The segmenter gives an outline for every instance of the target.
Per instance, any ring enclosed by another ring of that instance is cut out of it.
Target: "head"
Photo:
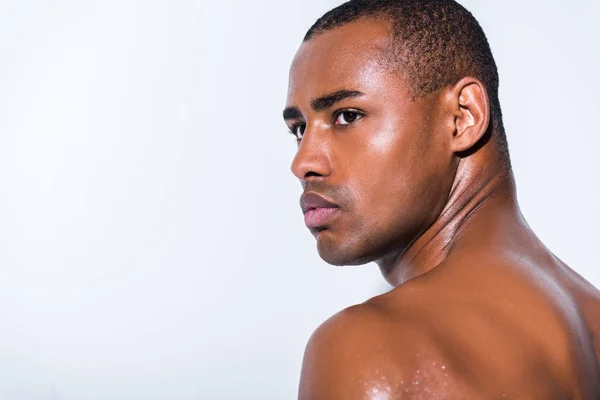
[[[498,96],[498,74],[488,43],[478,23],[468,11],[452,0],[352,0],[327,13],[311,27],[297,53],[291,68],[287,104],[283,117],[298,141],[298,151],[292,163],[292,171],[303,184],[308,224],[317,241],[319,253],[326,262],[338,265],[362,264],[404,251],[436,220],[446,205],[460,163],[485,148],[496,155],[493,168],[505,169],[510,167]],[[325,200],[312,199],[306,194],[317,194]]]

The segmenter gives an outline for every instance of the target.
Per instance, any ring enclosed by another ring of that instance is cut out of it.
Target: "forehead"
[[[397,72],[392,75],[385,55],[391,45],[391,37],[389,24],[384,22],[371,19],[361,19],[322,33],[302,44],[295,57],[291,67],[288,91],[288,105],[298,104],[307,99],[314,98],[342,89],[358,90],[364,93],[372,92],[390,84],[392,79],[397,84],[400,80]]]

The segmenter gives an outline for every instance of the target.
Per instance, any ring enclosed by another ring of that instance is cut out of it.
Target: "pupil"
[[[302,137],[304,133],[305,129],[305,127],[306,126],[302,125],[297,128],[297,133],[299,137]]]
[[[344,119],[348,122],[353,122],[356,120],[357,114],[353,112],[345,112],[344,115],[345,118]]]

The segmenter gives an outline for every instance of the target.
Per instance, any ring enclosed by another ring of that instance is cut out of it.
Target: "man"
[[[315,237],[320,257],[334,265],[355,265],[375,261],[395,290],[340,312],[319,327],[308,342],[298,396],[302,400],[423,399],[600,399],[600,292],[554,256],[531,231],[519,211],[498,98],[498,74],[485,34],[472,15],[452,0],[352,0],[323,15],[308,32],[292,63],[285,120],[299,147],[291,168],[304,187],[301,202],[306,224]]]

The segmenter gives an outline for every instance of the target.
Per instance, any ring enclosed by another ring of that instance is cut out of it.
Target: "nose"
[[[324,133],[316,130],[311,130],[307,127],[300,143],[296,154],[291,165],[291,171],[296,177],[304,183],[310,180],[319,179],[331,175],[331,166],[329,150],[329,146]]]

